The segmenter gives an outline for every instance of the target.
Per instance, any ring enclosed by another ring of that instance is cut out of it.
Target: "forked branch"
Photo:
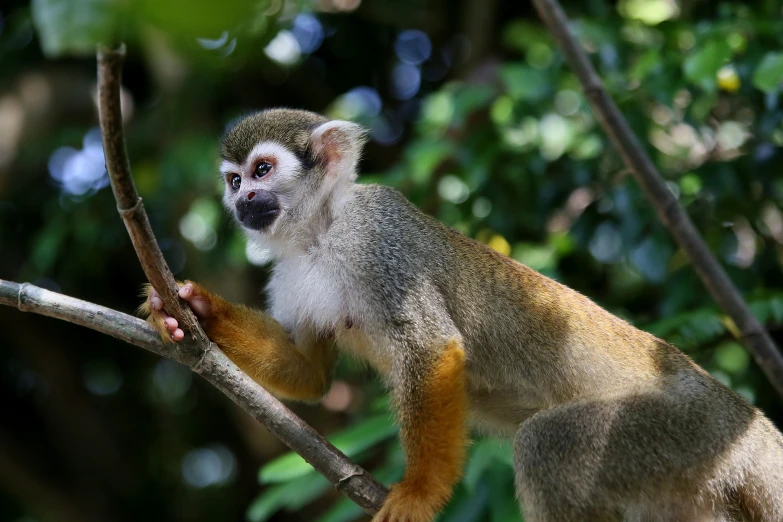
[[[101,48],[98,52],[98,87],[100,120],[107,168],[118,207],[147,278],[159,292],[168,312],[178,320],[191,335],[174,347],[175,353],[165,354],[187,365],[230,398],[260,422],[356,503],[370,513],[375,513],[382,504],[387,492],[371,475],[355,464],[259,385],[245,374],[208,339],[192,312],[178,296],[176,282],[161,253],[131,175],[123,134],[120,96],[121,74],[125,47],[115,50]],[[149,332],[134,320],[122,318],[148,337]],[[156,342],[154,351],[168,348]]]
[[[365,470],[352,462],[341,452],[257,383],[245,374],[207,338],[189,307],[179,299],[176,282],[160,250],[132,178],[123,135],[120,101],[120,86],[124,47],[117,50],[102,48],[98,52],[98,89],[100,120],[107,168],[118,207],[147,278],[159,292],[167,311],[179,321],[190,335],[177,344],[164,344],[151,326],[141,319],[101,306],[30,285],[0,280],[0,304],[60,319],[90,328],[184,364],[222,392],[263,425],[290,448],[299,454],[340,491],[370,514],[377,513],[389,491]]]

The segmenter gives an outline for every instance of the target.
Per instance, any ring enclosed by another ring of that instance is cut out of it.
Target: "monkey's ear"
[[[324,163],[328,175],[346,175],[355,176],[356,167],[364,144],[367,138],[367,130],[355,123],[339,120],[335,120],[323,124],[314,129],[312,133],[312,146],[316,158]]]

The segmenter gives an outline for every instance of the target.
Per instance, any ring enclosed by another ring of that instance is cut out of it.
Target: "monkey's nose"
[[[280,213],[280,204],[277,196],[271,192],[259,188],[258,190],[250,191],[238,197],[236,203],[236,215],[238,219],[244,227],[254,230],[261,230],[272,224]]]

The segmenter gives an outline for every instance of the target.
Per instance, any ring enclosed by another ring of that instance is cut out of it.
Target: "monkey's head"
[[[365,131],[360,125],[346,121],[330,120],[320,115],[306,111],[286,109],[269,109],[245,117],[233,125],[224,136],[221,146],[222,163],[220,169],[225,182],[224,204],[235,217],[242,227],[249,231],[252,238],[259,239],[284,235],[287,230],[296,233],[304,227],[312,228],[312,220],[330,212],[341,191],[350,186],[356,176],[356,168],[365,139]]]

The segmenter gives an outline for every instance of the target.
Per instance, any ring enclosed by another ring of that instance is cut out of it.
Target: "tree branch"
[[[752,314],[739,292],[710,251],[686,213],[665,183],[611,97],[606,93],[601,80],[584,52],[568,27],[569,21],[557,0],[533,0],[536,9],[555,37],[567,61],[579,79],[590,104],[605,131],[657,211],[659,218],[668,229],[687,256],[713,298],[738,327],[741,341],[752,355],[778,393],[783,397],[783,357],[767,332]]]
[[[380,508],[387,493],[386,489],[362,468],[354,464],[341,452],[238,368],[218,349],[206,351],[197,368],[190,367],[265,426],[288,446],[299,454],[341,491],[372,515]],[[0,304],[78,324],[187,365],[192,358],[186,357],[161,341],[159,335],[146,321],[105,307],[30,285],[0,280]]]
[[[370,514],[377,513],[389,491],[361,467],[352,463],[347,457],[268,392],[245,374],[207,338],[189,307],[179,299],[176,282],[161,253],[132,178],[123,135],[120,102],[120,82],[124,48],[113,50],[100,48],[98,54],[99,110],[106,163],[119,212],[125,224],[147,278],[158,291],[169,313],[179,320],[191,337],[175,344],[164,344],[155,330],[141,319],[95,304],[46,290],[26,283],[20,284],[0,279],[0,304],[63,320],[92,329],[184,364],[221,391],[294,451],[299,454],[340,491]]]
[[[120,215],[125,224],[146,276],[161,296],[167,311],[178,320],[190,337],[174,345],[164,345],[149,325],[138,319],[116,311],[31,286],[0,281],[0,289],[12,296],[1,301],[9,305],[15,291],[17,307],[21,310],[31,310],[86,326],[183,363],[202,376],[260,422],[334,484],[341,491],[369,513],[377,513],[388,491],[367,472],[355,464],[259,385],[246,375],[209,340],[191,310],[178,296],[177,284],[160,250],[132,178],[123,133],[120,99],[121,70],[125,51],[124,46],[117,50],[100,48],[98,52],[98,89],[100,122],[107,168]]]
[[[119,213],[125,224],[144,272],[152,286],[158,291],[168,313],[183,325],[182,330],[190,333],[196,342],[184,345],[187,350],[195,353],[209,349],[209,341],[199,323],[186,303],[178,297],[178,286],[161,252],[153,233],[141,199],[138,194],[132,177],[123,134],[120,94],[121,73],[125,50],[124,45],[115,50],[101,47],[98,52],[98,90],[100,123],[106,164]]]

